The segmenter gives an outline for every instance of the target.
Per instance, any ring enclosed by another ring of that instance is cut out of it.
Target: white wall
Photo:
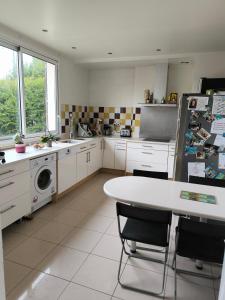
[[[134,101],[134,68],[118,68],[114,69],[109,69],[89,70],[89,104],[95,106],[126,106],[133,105]]]
[[[168,73],[167,91],[167,95],[168,95],[172,92],[177,92],[179,97],[184,93],[188,93],[192,92],[193,76],[193,64],[181,64],[175,63],[177,64],[169,64]]]
[[[56,59],[59,63],[59,102],[69,104],[87,104],[88,100],[88,71],[81,67],[76,67],[72,61],[66,57],[54,50],[49,48],[44,45],[33,40],[17,32],[12,30],[5,26],[0,24],[0,40],[5,40],[12,43],[19,45],[42,54],[53,59]]]
[[[225,77],[225,52],[211,52],[213,53],[195,54],[193,57],[193,61],[194,65],[193,70],[193,79],[192,88],[193,92],[199,91],[199,79],[202,77],[209,77],[214,78]]]

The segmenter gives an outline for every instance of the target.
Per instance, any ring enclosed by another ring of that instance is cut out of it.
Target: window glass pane
[[[46,131],[45,130],[46,125],[46,110],[45,101],[46,79],[46,63],[39,59],[23,53],[23,64],[24,86],[24,100],[25,102],[26,134],[32,134]]]
[[[48,122],[47,126],[49,131],[56,131],[57,129],[57,122],[56,117],[57,113],[56,104],[56,66],[54,65],[55,64],[47,63],[47,73],[46,71],[47,79],[47,114]]]
[[[17,63],[18,55],[16,51],[0,46],[0,138],[3,138],[7,136],[11,136],[18,132],[20,128],[19,113],[18,88],[18,74]]]

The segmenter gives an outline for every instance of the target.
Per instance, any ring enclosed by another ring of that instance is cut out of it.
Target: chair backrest
[[[225,180],[219,179],[209,178],[194,176],[189,176],[189,183],[199,184],[206,185],[221,187],[225,187]]]
[[[177,236],[176,253],[181,256],[212,262],[221,263],[223,262],[224,250],[225,230],[225,226],[223,225],[204,223],[181,217],[179,220],[177,230]]]
[[[151,178],[163,179],[168,180],[168,173],[166,172],[157,172],[149,171],[139,170],[135,169],[134,171],[133,169],[133,176],[152,177]]]
[[[157,223],[166,224],[170,225],[171,224],[172,214],[170,211],[164,211],[146,208],[138,207],[136,207],[122,203],[118,202],[116,203],[117,215],[117,216],[121,216],[138,220]]]

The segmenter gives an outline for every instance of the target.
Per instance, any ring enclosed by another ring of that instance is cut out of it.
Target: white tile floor
[[[56,203],[49,204],[34,214],[33,220],[11,225],[3,231],[3,240],[5,263],[5,271],[7,299],[14,300],[25,300],[29,299],[50,300],[60,299],[65,300],[107,300],[112,299],[137,300],[158,299],[147,295],[129,291],[120,287],[117,283],[117,274],[121,245],[118,236],[115,208],[115,204],[104,195],[102,188],[104,182],[113,177],[108,174],[100,174],[95,177],[72,192]],[[123,272],[122,277],[126,282],[138,287],[154,289],[160,286],[162,278],[162,265],[141,260],[123,258]],[[178,299],[197,300],[216,300],[220,282],[187,276],[178,276]],[[172,268],[167,267],[166,294],[161,298],[168,299],[173,299],[174,284]],[[187,259],[178,258],[178,266],[191,270],[195,270],[194,263]],[[220,268],[205,264],[203,272],[220,273]],[[172,239],[169,264],[172,260],[172,252],[174,239],[172,233]]]

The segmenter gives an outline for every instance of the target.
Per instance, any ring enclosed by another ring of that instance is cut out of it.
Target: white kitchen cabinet
[[[77,153],[77,180],[78,182],[87,177],[88,171],[87,172],[88,156],[88,152],[87,150],[79,153]]]
[[[174,168],[175,156],[175,152],[170,151],[169,153],[168,160],[168,177],[172,179],[174,175]]]
[[[103,161],[103,168],[105,168],[114,169],[115,167],[115,156],[114,158],[115,152],[115,140],[112,140],[108,138],[104,138],[104,144]]]
[[[103,161],[104,145],[104,140],[102,139],[98,141],[97,146],[97,154],[96,152],[97,158],[96,156],[97,164],[97,169],[101,169],[103,166]]]
[[[117,141],[115,144],[115,154],[114,152],[115,160],[115,169],[120,170],[124,170],[125,172],[126,158],[126,142],[124,141]]]
[[[126,172],[131,173],[133,173],[134,168],[135,169],[158,172],[168,172],[168,159],[169,149],[168,144],[146,143],[140,143],[128,142],[127,149],[127,151]]]
[[[58,192],[59,194],[63,192],[68,189],[76,183],[76,153],[74,148],[67,148],[60,151],[59,150],[58,157]]]
[[[2,232],[0,229],[0,298],[1,300],[5,300],[6,299],[5,296],[5,289],[4,272],[4,268],[3,255],[2,238]],[[0,217],[0,225],[1,223],[1,215]]]

